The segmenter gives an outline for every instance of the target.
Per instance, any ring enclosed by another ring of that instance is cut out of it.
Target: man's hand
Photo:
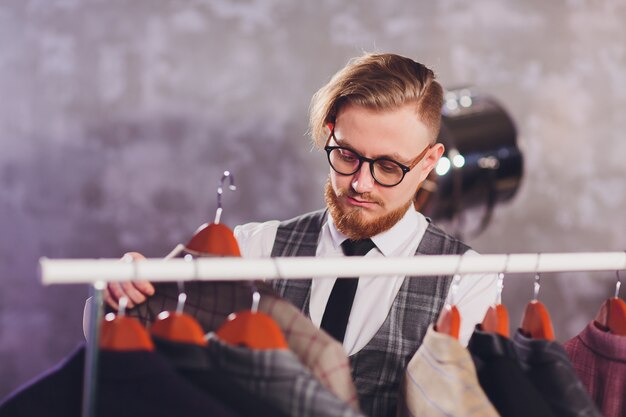
[[[104,301],[110,306],[115,309],[119,309],[119,300],[122,296],[126,296],[128,299],[128,303],[127,307],[131,308],[146,301],[147,297],[154,294],[154,286],[148,281],[130,281],[128,282],[116,282],[108,283],[107,287],[104,292]],[[122,260],[132,259],[134,261],[139,261],[146,258],[143,255],[137,252],[127,252],[122,258]]]

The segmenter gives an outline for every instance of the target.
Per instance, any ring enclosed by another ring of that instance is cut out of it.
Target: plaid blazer
[[[292,352],[288,350],[255,350],[226,344],[214,337],[206,348],[210,359],[211,366],[223,373],[227,374],[230,380],[246,391],[259,397],[270,403],[283,412],[294,417],[365,417],[352,407],[325,389],[319,381],[303,366]]]
[[[324,331],[318,328],[294,306],[285,300],[272,297],[263,297],[258,308],[274,318],[286,337],[290,350],[295,353],[302,364],[306,366],[326,388],[332,392],[339,398],[358,410],[359,406],[355,387],[351,376],[349,360],[342,345]]]
[[[445,301],[451,281],[451,276],[432,276],[413,279],[405,279],[393,303],[387,318],[375,335],[365,347],[350,357],[352,375],[355,382],[361,410],[367,415],[374,417],[387,417],[395,414],[399,384],[407,364],[420,345],[429,325],[435,321]],[[326,217],[326,210],[320,210],[283,222],[279,225],[271,256],[315,256],[320,232]],[[463,254],[470,248],[429,223],[426,231],[414,255]],[[282,297],[290,301],[308,317],[311,288],[311,279],[306,280],[277,280],[272,283]]]

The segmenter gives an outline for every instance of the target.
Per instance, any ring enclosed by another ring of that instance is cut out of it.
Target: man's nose
[[[353,176],[353,180],[351,184],[354,191],[358,193],[362,193],[371,191],[374,187],[375,181],[371,174],[370,169],[370,163],[364,161],[359,170]]]

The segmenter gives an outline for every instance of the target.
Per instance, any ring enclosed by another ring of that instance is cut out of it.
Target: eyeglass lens
[[[353,174],[359,169],[360,161],[360,156],[346,148],[336,148],[329,152],[329,161],[333,169],[339,173],[345,175],[349,175]],[[372,163],[371,171],[375,180],[384,185],[396,185],[403,179],[404,173],[401,167],[392,161],[384,159],[378,159]]]

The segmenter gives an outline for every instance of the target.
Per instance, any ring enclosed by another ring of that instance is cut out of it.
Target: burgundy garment
[[[619,336],[602,331],[592,321],[579,335],[566,342],[564,346],[575,370],[581,380],[602,412],[607,417],[626,417],[626,336]]]

